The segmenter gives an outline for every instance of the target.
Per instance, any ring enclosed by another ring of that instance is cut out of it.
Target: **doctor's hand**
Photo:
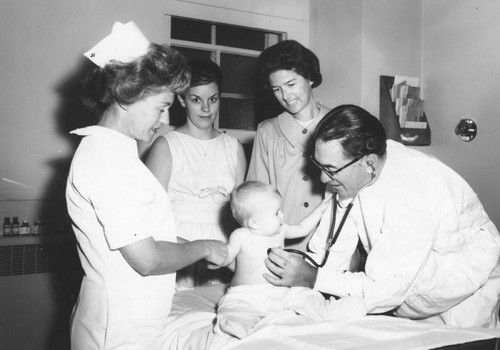
[[[290,287],[295,286],[299,286],[313,288],[316,281],[317,273],[317,269],[308,263],[298,254],[284,251],[283,249],[277,248],[273,248],[269,253],[264,263],[271,273],[266,273],[262,276],[270,283],[277,286],[286,286]]]

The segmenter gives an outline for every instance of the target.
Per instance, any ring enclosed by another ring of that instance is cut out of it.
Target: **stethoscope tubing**
[[[322,261],[319,265],[311,256],[304,252],[296,249],[288,248],[284,249],[285,251],[295,253],[301,255],[305,259],[312,263],[314,266],[319,268],[324,266],[328,258],[331,247],[335,244],[348,216],[351,209],[353,205],[354,199],[349,203],[344,214],[337,230],[335,230],[336,220],[336,215],[338,203],[338,194],[334,193],[333,197],[332,206],[332,219],[326,243],[325,255]]]
[[[314,266],[318,268],[323,267],[328,259],[331,248],[336,242],[353,206],[354,202],[358,195],[362,190],[370,185],[374,182],[376,175],[375,169],[373,168],[372,176],[371,180],[361,188],[358,191],[352,199],[347,206],[337,230],[335,230],[337,209],[338,203],[338,193],[333,193],[332,210],[332,219],[326,243],[325,250],[325,254],[321,263],[319,265],[311,256],[304,252],[296,249],[288,248],[284,249],[285,251],[301,255],[304,259],[309,261]]]

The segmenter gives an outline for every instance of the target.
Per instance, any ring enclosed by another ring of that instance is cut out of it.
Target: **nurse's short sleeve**
[[[104,177],[93,196],[92,201],[97,217],[103,227],[104,233],[110,249],[117,249],[154,235],[155,230],[160,230],[162,216],[158,206],[158,194],[155,187],[151,186],[151,180],[145,177],[141,169],[128,168],[128,169],[119,173],[115,172],[114,177]]]

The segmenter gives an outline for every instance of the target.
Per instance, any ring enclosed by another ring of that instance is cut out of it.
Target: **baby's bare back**
[[[236,259],[235,273],[231,282],[231,286],[240,285],[259,284],[268,283],[263,276],[264,273],[270,273],[270,272],[265,265],[265,260],[267,257],[267,252],[269,248],[284,246],[284,235],[278,234],[271,236],[260,236],[251,234],[253,235],[245,235],[245,238],[242,242],[240,251]]]

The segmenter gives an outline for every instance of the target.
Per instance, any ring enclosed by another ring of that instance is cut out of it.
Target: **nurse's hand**
[[[265,264],[272,274],[265,273],[263,277],[270,283],[277,286],[286,286],[290,287],[295,286],[300,286],[313,288],[316,281],[317,273],[317,269],[308,263],[299,255],[295,253],[287,252],[279,248],[272,248],[265,261]]]
[[[224,242],[219,241],[215,240],[204,240],[206,245],[207,253],[205,258],[210,264],[215,265],[220,267],[225,261],[228,253],[227,246]],[[211,268],[215,268],[213,265]]]

